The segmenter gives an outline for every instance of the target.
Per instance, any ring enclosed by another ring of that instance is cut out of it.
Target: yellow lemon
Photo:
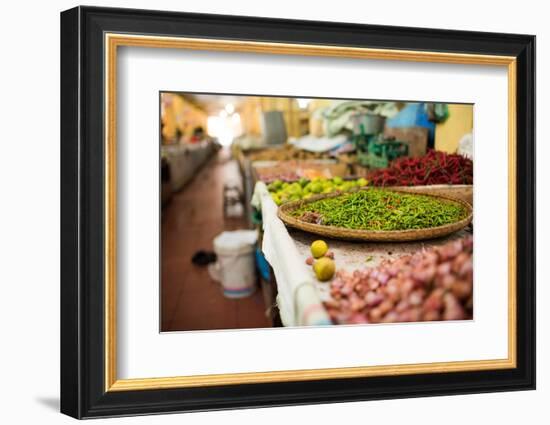
[[[328,250],[328,246],[325,241],[321,240],[317,240],[312,243],[310,248],[312,254],[314,258],[319,258],[325,255]]]
[[[335,272],[335,262],[331,259],[327,257],[323,257],[315,261],[313,268],[315,273],[318,280],[322,281],[326,281],[330,280],[333,276]]]

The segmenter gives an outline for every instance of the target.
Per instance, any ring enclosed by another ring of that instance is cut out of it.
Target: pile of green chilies
[[[459,203],[423,195],[394,192],[380,189],[368,189],[316,201],[306,204],[291,212],[296,218],[311,217],[312,213],[319,218],[318,224],[341,227],[350,229],[391,231],[429,228],[449,224],[464,219],[467,215],[467,209]]]

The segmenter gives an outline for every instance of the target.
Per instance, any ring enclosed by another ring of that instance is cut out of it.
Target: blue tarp
[[[408,103],[395,117],[386,120],[386,126],[390,128],[419,127],[423,127],[428,128],[428,148],[434,148],[435,130],[435,124],[428,119],[428,115],[425,109],[425,103]]]

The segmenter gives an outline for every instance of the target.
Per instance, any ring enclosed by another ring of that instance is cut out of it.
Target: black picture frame
[[[61,13],[61,413],[80,418],[305,404],[535,389],[535,37],[530,35],[490,33],[276,19],[89,7],[77,7]],[[111,392],[105,391],[104,292],[104,209],[105,171],[103,138],[104,134],[104,32],[131,33],[288,43],[513,56],[517,58],[517,312],[517,367],[512,369],[288,382]]]

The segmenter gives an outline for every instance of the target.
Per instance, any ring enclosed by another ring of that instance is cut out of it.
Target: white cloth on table
[[[262,213],[263,233],[262,252],[273,269],[277,283],[278,294],[277,301],[282,321],[284,326],[330,325],[331,321],[319,298],[311,272],[303,261],[293,240],[290,236],[284,224],[277,216],[277,207],[263,182],[257,182],[251,204],[257,208],[261,208]]]
[[[345,143],[349,139],[344,135],[339,135],[332,137],[318,137],[307,135],[292,141],[291,142],[294,146],[299,149],[311,152],[327,152],[332,150],[340,146]]]

